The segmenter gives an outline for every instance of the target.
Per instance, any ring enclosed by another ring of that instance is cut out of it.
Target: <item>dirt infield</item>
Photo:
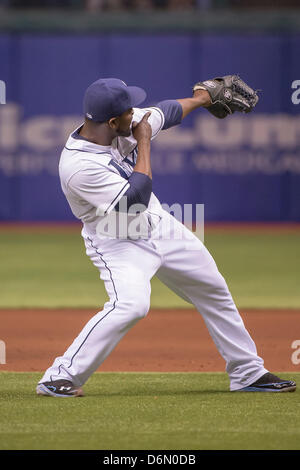
[[[99,369],[105,371],[224,371],[225,363],[214,345],[201,316],[195,310],[162,310],[152,309],[146,318],[139,322],[123,339]],[[87,310],[11,310],[0,310],[1,320],[0,340],[4,341],[6,346],[6,364],[0,364],[0,371],[42,371],[50,365],[55,357],[62,354],[88,320],[97,311]],[[291,347],[293,340],[300,340],[300,310],[242,310],[241,315],[248,330],[256,343],[258,352],[264,359],[266,368],[275,371],[300,371],[300,365],[293,364],[291,357],[294,351]]]

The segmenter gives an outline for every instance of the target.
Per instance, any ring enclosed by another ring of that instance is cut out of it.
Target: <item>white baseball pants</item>
[[[104,281],[109,300],[101,311],[91,318],[64,354],[56,358],[53,364],[45,373],[40,382],[62,379],[71,380],[75,386],[82,386],[107,357],[130,328],[146,315],[150,307],[151,279],[154,275],[180,296],[194,305],[203,318],[210,334],[219,352],[226,362],[226,370],[230,379],[230,390],[237,390],[254,382],[266,372],[263,361],[257,354],[256,347],[245,327],[224,279],[220,273],[211,255],[199,239],[165,211],[160,227],[164,228],[159,237],[155,231],[150,239],[140,239],[135,241],[126,239],[110,239],[100,240],[96,237],[91,237],[82,231],[86,247],[87,254],[100,272],[100,277]]]

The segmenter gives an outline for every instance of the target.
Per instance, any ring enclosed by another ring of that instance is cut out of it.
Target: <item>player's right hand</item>
[[[134,138],[138,141],[142,140],[143,139],[150,140],[152,136],[152,129],[149,123],[148,124],[148,119],[151,114],[151,112],[147,112],[139,123],[135,122],[132,123],[132,131]]]

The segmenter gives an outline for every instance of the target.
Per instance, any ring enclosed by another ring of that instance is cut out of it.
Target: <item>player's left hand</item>
[[[226,117],[230,114],[232,114],[236,111],[247,113],[251,112],[256,105],[259,99],[257,92],[249,86],[237,75],[228,75],[223,77],[219,77],[201,82],[196,83],[193,88],[194,93],[198,90],[205,90],[209,93],[211,100],[211,105],[206,107],[214,116],[221,119]]]

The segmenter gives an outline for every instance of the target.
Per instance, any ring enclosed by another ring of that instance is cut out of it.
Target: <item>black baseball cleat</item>
[[[70,381],[61,379],[63,380],[58,380],[41,383],[37,384],[36,393],[39,395],[49,396],[56,397],[79,397],[84,396],[82,389],[74,386]]]
[[[296,389],[296,383],[293,381],[283,380],[269,372],[265,374],[255,382],[249,386],[243,388],[235,391],[242,392],[294,392]]]

